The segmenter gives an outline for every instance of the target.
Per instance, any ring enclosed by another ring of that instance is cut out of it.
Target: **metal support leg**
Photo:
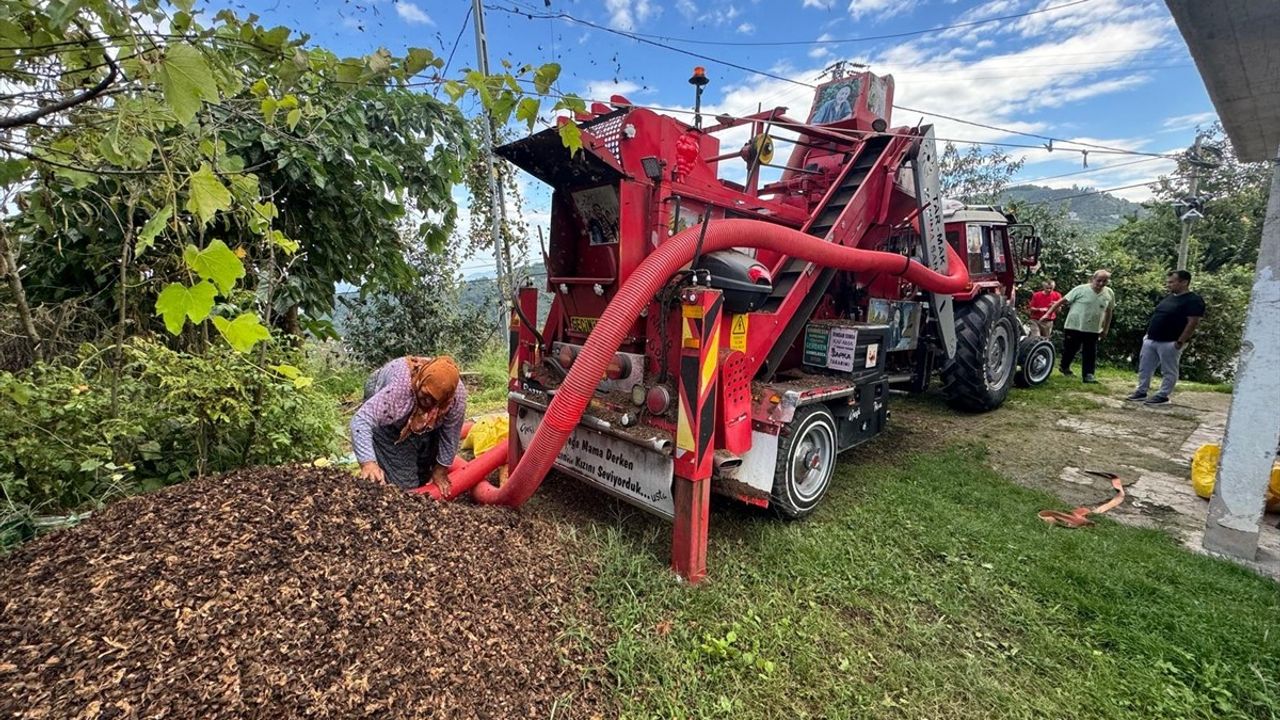
[[[722,300],[720,291],[693,287],[682,294],[682,340],[679,376],[679,412],[674,463],[675,473],[673,492],[675,519],[673,532],[672,567],[680,575],[694,584],[705,577],[708,527],[709,483],[712,472],[719,363]]]
[[[1207,550],[1255,561],[1266,490],[1280,437],[1280,373],[1276,373],[1276,363],[1280,356],[1280,266],[1280,163],[1275,166],[1259,252],[1256,273],[1247,313],[1240,358],[1215,489],[1208,511],[1203,547]]]
[[[538,354],[537,339],[533,329],[525,325],[513,308],[510,319],[509,330],[509,390],[518,390],[523,379],[521,375],[524,364],[535,362]],[[508,439],[508,455],[507,468],[514,468],[519,462],[523,451],[517,430],[519,420],[517,416],[518,406],[509,400],[507,408],[509,418]],[[520,310],[531,322],[536,322],[538,314],[538,293],[536,287],[521,287],[518,292],[517,302]]]

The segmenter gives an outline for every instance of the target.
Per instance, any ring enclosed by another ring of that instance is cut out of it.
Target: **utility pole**
[[[1177,269],[1182,270],[1186,269],[1188,259],[1190,230],[1192,223],[1199,218],[1199,212],[1193,208],[1181,216],[1181,236],[1179,244],[1177,263]],[[1193,204],[1197,204],[1194,199],[1198,197],[1198,185],[1201,159],[1200,152],[1203,135],[1198,133],[1190,153],[1190,163],[1192,167],[1192,173],[1190,183],[1189,197],[1193,199]]]
[[[496,283],[501,300],[498,306],[498,329],[500,337],[506,337],[508,321],[504,311],[507,273],[504,268],[504,256],[502,231],[505,210],[502,199],[494,152],[495,138],[495,129],[491,112],[486,108],[484,126],[491,209],[491,234],[493,239],[496,276]],[[473,10],[478,68],[484,76],[489,76],[489,67],[483,5],[482,0],[473,0]]]

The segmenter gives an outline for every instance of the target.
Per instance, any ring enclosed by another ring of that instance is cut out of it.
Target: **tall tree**
[[[971,146],[963,153],[952,143],[947,143],[940,159],[941,190],[944,197],[972,204],[994,204],[1015,174],[1021,170],[1024,161],[997,150],[986,151],[980,146]]]

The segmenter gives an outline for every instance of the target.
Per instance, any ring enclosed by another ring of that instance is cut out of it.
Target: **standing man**
[[[1064,302],[1070,306],[1065,325],[1064,342],[1061,369],[1062,374],[1072,376],[1071,365],[1077,352],[1082,352],[1083,383],[1095,383],[1097,343],[1105,337],[1112,320],[1115,302],[1114,293],[1108,286],[1111,275],[1109,271],[1101,269],[1094,273],[1089,283],[1076,286],[1065,296],[1054,302],[1044,313],[1044,317],[1056,317],[1057,311]]]
[[[1169,294],[1158,303],[1152,315],[1141,347],[1137,388],[1127,399],[1134,401],[1144,400],[1146,404],[1166,404],[1178,378],[1181,351],[1193,336],[1206,311],[1206,306],[1201,296],[1189,290],[1192,274],[1185,270],[1174,270],[1167,275],[1166,284]],[[1162,374],[1162,382],[1158,392],[1148,399],[1148,389],[1157,364]]]
[[[1030,300],[1029,311],[1030,318],[1029,329],[1032,336],[1042,337],[1047,339],[1051,337],[1054,321],[1057,315],[1050,315],[1045,312],[1063,297],[1055,288],[1055,282],[1051,279],[1045,279],[1040,291],[1034,292]]]

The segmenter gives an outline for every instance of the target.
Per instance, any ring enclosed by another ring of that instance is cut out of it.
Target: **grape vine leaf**
[[[270,338],[270,331],[261,324],[260,320],[254,313],[243,313],[231,321],[219,316],[213,318],[213,323],[220,333],[233,348],[239,352],[248,352],[256,343]]]
[[[516,120],[527,123],[530,130],[532,130],[537,120],[540,103],[539,99],[528,97],[521,99],[516,107],[515,114]]]
[[[168,46],[160,66],[159,77],[165,99],[179,121],[185,124],[189,123],[200,109],[202,100],[215,102],[220,98],[217,85],[205,57],[194,45],[180,43]]]
[[[151,216],[137,235],[134,252],[135,256],[141,255],[154,244],[156,238],[164,229],[173,214],[173,205],[167,205]]]
[[[166,328],[173,335],[180,334],[188,318],[194,323],[199,323],[209,316],[213,308],[216,288],[209,281],[202,281],[189,288],[179,283],[171,283],[161,292],[156,301],[156,314],[163,318]]]
[[[200,169],[190,175],[189,180],[189,195],[186,209],[200,217],[202,223],[208,223],[218,211],[226,210],[230,208],[232,200],[231,194],[214,173],[208,163],[202,163]]]
[[[573,121],[568,121],[560,124],[558,130],[561,140],[564,146],[569,149],[571,156],[575,155],[582,147],[581,133],[579,127]]]
[[[222,240],[213,240],[205,249],[200,249],[193,245],[189,245],[185,248],[183,256],[189,268],[205,280],[213,282],[223,295],[228,294],[237,280],[245,275],[245,270],[242,262],[230,248]]]

